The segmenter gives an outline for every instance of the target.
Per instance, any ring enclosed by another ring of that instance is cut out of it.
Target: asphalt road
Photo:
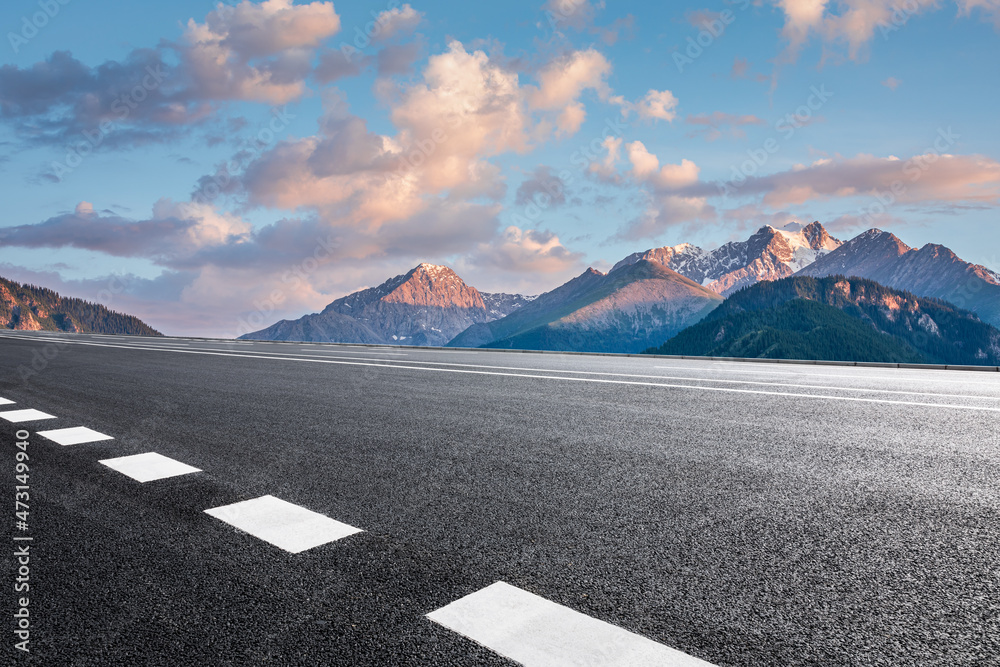
[[[512,665],[508,659],[427,618],[428,614],[499,581],[717,665],[999,665],[1000,648],[1000,373],[770,365],[652,359],[39,334],[0,333],[0,396],[16,403],[0,409],[38,409],[57,419],[0,426],[9,495],[14,496],[15,431],[30,430],[30,530],[9,535],[31,535],[30,657],[14,649],[16,637],[6,631],[9,665]],[[270,494],[363,531],[299,553],[290,553],[208,515],[205,510]],[[141,484],[97,461],[154,451],[203,471]],[[80,425],[115,439],[63,447],[36,433]],[[16,611],[17,562],[7,557],[7,610]]]

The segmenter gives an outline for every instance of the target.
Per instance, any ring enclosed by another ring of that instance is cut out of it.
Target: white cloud
[[[593,49],[583,51],[576,51],[549,63],[538,72],[537,77],[540,85],[529,92],[528,101],[532,109],[547,110],[561,109],[575,102],[585,90],[594,89],[604,98],[610,93],[605,80],[613,68],[603,54]]]
[[[678,104],[678,100],[671,91],[667,90],[662,91],[650,90],[643,99],[635,105],[636,110],[640,118],[650,120],[656,120],[673,121],[676,116],[676,108]]]

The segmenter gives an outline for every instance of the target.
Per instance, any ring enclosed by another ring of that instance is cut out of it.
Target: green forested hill
[[[647,350],[658,354],[887,362],[1000,365],[1000,332],[971,313],[939,300],[919,297],[863,279],[832,276],[827,278],[794,277],[772,282],[763,282],[736,293],[701,322],[683,331],[660,347]]]
[[[110,310],[104,306],[75,298],[63,297],[50,289],[30,285],[26,286],[0,277],[0,326],[10,329],[158,336],[162,335],[137,318]]]

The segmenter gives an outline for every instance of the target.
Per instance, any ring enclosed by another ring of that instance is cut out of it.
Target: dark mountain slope
[[[682,332],[659,347],[648,351],[661,354],[859,361],[1000,365],[1000,331],[978,319],[974,314],[939,300],[916,296],[863,279],[835,276],[821,279],[797,277],[759,284],[736,293],[700,323]]]
[[[50,289],[23,284],[0,278],[0,326],[11,329],[156,336],[163,335],[135,317],[110,310],[104,306],[75,298],[61,296]]]
[[[605,275],[591,270],[550,293],[543,295],[513,315],[488,325],[490,333],[512,332],[480,346],[492,348],[556,350],[602,352],[637,352],[701,319],[722,301],[718,295],[669,269],[644,259]],[[461,338],[486,333],[466,332],[451,344],[458,345]]]

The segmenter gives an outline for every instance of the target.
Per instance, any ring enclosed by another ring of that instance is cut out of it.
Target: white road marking
[[[800,377],[816,377],[845,378],[865,380],[876,380],[897,381],[901,378],[893,378],[885,376],[866,375],[862,372],[850,374],[812,373],[785,371],[774,371],[742,369],[659,365],[654,367],[660,369],[713,372],[740,373],[768,375],[784,375]],[[915,375],[920,370],[912,369],[903,369],[907,374],[906,381],[955,383],[965,385],[978,385],[996,387],[1000,386],[1000,382],[974,382],[966,379],[960,380],[935,377],[922,377]],[[854,367],[861,371],[879,370],[865,367]],[[931,373],[940,373],[943,371],[927,371]],[[788,364],[783,364],[781,368],[788,368]],[[803,365],[812,368],[816,366]],[[1000,376],[1000,372],[995,375]]]
[[[4,412],[0,412],[0,417],[11,423],[18,423],[56,418],[55,416],[33,409],[26,409]]]
[[[777,382],[768,382],[748,380],[736,380],[679,376],[673,376],[553,369],[543,369],[448,362],[437,362],[414,360],[410,359],[399,363],[407,363],[440,366],[451,366],[469,368],[519,371],[524,372],[553,372],[577,375],[591,375],[664,380],[673,380],[738,384],[843,391],[853,391],[874,393],[951,398],[965,398],[989,400],[1000,400],[1000,396],[985,396],[970,394],[949,394],[937,392],[923,392],[864,387],[835,386],[808,384],[796,384]],[[296,357],[308,357],[310,353],[295,353],[269,352],[266,354]],[[380,358],[372,358],[368,361],[391,362],[396,360],[384,360]],[[227,350],[206,348],[200,350],[222,352]],[[800,374],[805,378],[814,377],[807,374]],[[363,359],[359,358],[346,358],[352,361]],[[1000,382],[992,386],[1000,389]],[[831,377],[823,374],[816,377]]]
[[[507,658],[527,667],[713,667],[710,663],[551,601],[503,582],[498,582],[426,615],[429,619]]]
[[[437,362],[414,360],[400,360],[400,363],[407,363],[440,366],[451,366],[467,368],[517,371],[533,373],[542,372],[552,372],[577,375],[588,375],[635,378],[659,380],[672,380],[722,383],[808,389],[862,392],[882,394],[987,400],[1000,400],[1000,396],[985,396],[970,394],[951,394],[936,392],[923,392],[864,387],[835,386],[808,384],[797,384],[748,380],[734,380],[730,379],[621,373],[570,370],[543,368],[543,369],[448,362]],[[298,353],[269,351],[265,354],[292,357],[309,357],[313,352]],[[362,360],[393,363],[397,360],[379,358],[339,357],[353,361]],[[212,348],[196,348],[200,352],[228,352],[232,350]],[[802,378],[821,377],[834,377],[827,374],[810,375],[806,374],[792,374]],[[1000,389],[1000,383],[989,385]],[[341,352],[330,350],[334,354]],[[323,357],[327,359],[338,357]],[[866,379],[860,376],[856,379]]]
[[[384,359],[373,359],[371,364],[360,359],[336,360],[328,358],[290,357],[269,356],[262,353],[245,354],[232,351],[212,351],[205,349],[174,349],[164,348],[160,351],[187,354],[198,354],[213,356],[338,365],[360,366],[448,373],[528,378],[545,380],[669,388],[710,392],[717,392],[855,402],[995,412],[1000,412],[1000,408],[939,403],[916,402],[858,397],[768,391],[722,387],[698,386],[658,382],[647,382],[596,378],[553,376],[531,373],[510,373],[454,368],[431,368],[424,366],[408,366],[400,364],[414,362],[396,362]],[[145,349],[127,346],[87,342],[79,342],[75,344],[122,349]],[[540,369],[539,373],[561,371],[550,369]],[[962,398],[984,398],[963,395]],[[879,392],[874,388],[873,393]]]
[[[10,405],[15,404],[15,401],[0,397],[0,405]]]
[[[198,472],[201,470],[194,467],[154,452],[102,460],[98,462],[142,483]]]
[[[206,510],[208,514],[243,531],[292,553],[298,553],[363,531],[320,514],[272,496],[267,495],[255,499]]]
[[[62,429],[39,431],[38,434],[63,446],[67,446],[115,439],[111,436],[106,435],[85,427],[73,427]]]

